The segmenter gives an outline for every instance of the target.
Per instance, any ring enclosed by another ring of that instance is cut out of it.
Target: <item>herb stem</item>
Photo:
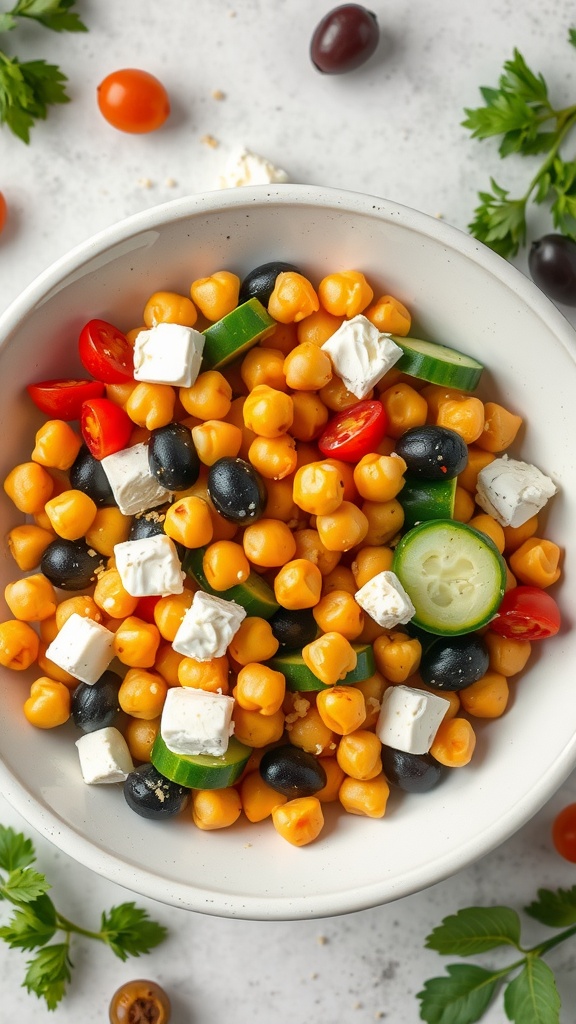
[[[106,941],[101,932],[97,932],[85,929],[78,925],[70,921],[58,912],[57,913],[57,927],[66,933],[69,939],[70,934],[73,933],[104,942]]]
[[[544,161],[532,179],[521,201],[526,204],[535,188],[540,180],[554,161],[565,138],[576,124],[576,105],[558,113],[566,114],[564,121],[558,131],[554,142]]]
[[[576,934],[576,924],[570,927],[565,929],[553,937],[526,951],[527,956],[536,956],[540,957],[547,952],[563,942],[567,939]]]

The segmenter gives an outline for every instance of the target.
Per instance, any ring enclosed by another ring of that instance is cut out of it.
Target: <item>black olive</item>
[[[291,799],[315,794],[326,785],[326,772],[320,761],[313,755],[298,747],[289,744],[268,750],[263,756],[260,762],[259,769],[261,777],[267,785]]]
[[[239,294],[239,305],[252,298],[256,298],[267,308],[278,275],[283,272],[300,272],[297,266],[284,261],[271,261],[252,270],[244,279],[241,284]]]
[[[103,556],[87,545],[85,540],[71,541],[58,538],[49,544],[43,553],[40,565],[41,572],[47,577],[54,586],[64,590],[76,591],[88,588],[96,581],[97,571],[104,563]]]
[[[316,637],[319,630],[311,609],[291,610],[280,608],[268,621],[274,636],[282,648],[302,650],[304,646],[311,643]]]
[[[379,41],[379,30],[376,14],[357,4],[345,4],[334,9],[324,16],[316,28],[311,41],[310,54],[312,62],[318,70],[326,74],[339,74],[351,71],[364,64],[376,49]]]
[[[74,689],[71,700],[71,708],[74,724],[85,732],[91,732],[113,725],[120,711],[118,692],[122,681],[120,677],[111,671],[105,671],[95,684],[91,685],[81,683]]]
[[[126,982],[114,993],[109,1006],[109,1018],[110,1024],[160,1024],[169,1024],[171,1013],[170,999],[164,989],[158,983],[145,979],[139,979]]]
[[[164,426],[152,430],[148,445],[148,458],[150,471],[163,487],[169,490],[184,490],[192,486],[198,479],[200,468],[200,461],[194,445],[190,429],[183,424],[176,422],[172,422]]]
[[[207,488],[208,494],[217,512],[229,521],[243,526],[260,518],[263,513],[267,500],[267,493],[263,480],[251,464],[238,457],[222,457],[211,466],[208,473]]]
[[[423,682],[436,689],[454,691],[464,689],[484,676],[489,667],[489,652],[486,644],[480,635],[473,633],[459,636],[446,638],[438,638],[422,655],[419,671]]]
[[[409,428],[396,442],[395,451],[406,463],[408,471],[421,478],[433,480],[449,480],[457,476],[466,466],[468,459],[467,445],[459,434],[448,428],[432,425]]]
[[[164,528],[167,506],[163,506],[159,508],[155,508],[136,514],[133,519],[130,528],[128,538],[130,540],[142,539],[158,535],[164,533]]]
[[[172,817],[179,813],[185,806],[188,801],[190,790],[166,778],[151,764],[147,763],[139,766],[130,772],[124,784],[124,796],[130,808],[141,816],[150,819],[160,820]]]
[[[576,306],[576,243],[565,235],[550,233],[533,242],[530,250],[528,262],[531,276],[535,283],[552,299],[565,305]]]
[[[445,767],[429,754],[416,754],[406,752],[384,745],[381,752],[383,771],[388,781],[404,791],[412,793],[422,793],[427,792],[436,786],[441,780],[445,773]]]
[[[94,458],[86,446],[82,445],[69,473],[70,486],[89,495],[98,506],[116,506],[116,502],[108,479],[100,461]]]

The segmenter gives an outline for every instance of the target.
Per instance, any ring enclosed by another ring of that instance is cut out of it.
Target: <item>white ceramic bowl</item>
[[[565,620],[561,635],[535,648],[530,665],[513,689],[513,703],[503,718],[479,726],[478,750],[470,767],[451,771],[442,785],[424,797],[392,795],[385,818],[377,821],[329,810],[326,828],[318,842],[298,850],[280,839],[269,822],[214,832],[197,831],[186,817],[164,824],[149,822],[127,810],[121,787],[87,786],[80,781],[73,725],[47,733],[30,727],[21,712],[31,674],[0,673],[1,790],[32,825],[75,859],[125,887],[167,903],[210,914],[257,919],[286,919],[333,915],[378,905],[421,889],[453,873],[498,845],[534,814],[576,765],[573,667],[576,661],[576,630],[570,631],[571,610],[576,606],[575,546],[570,530],[576,499],[573,440],[576,433],[576,337],[568,324],[547,299],[514,268],[469,237],[435,219],[372,197],[299,185],[214,192],[184,199],[147,211],[101,233],[47,270],[13,305],[0,321],[1,475],[29,456],[38,418],[22,390],[27,382],[79,372],[75,351],[79,328],[91,317],[101,317],[127,330],[139,323],[144,302],[153,291],[164,288],[186,292],[192,279],[226,267],[241,274],[274,257],[295,262],[316,281],[327,272],[350,267],[362,269],[379,293],[396,294],[414,313],[413,333],[457,347],[479,358],[488,367],[481,392],[524,414],[527,423],[513,451],[550,474],[561,488],[547,516],[546,534],[566,549],[564,580],[558,590]],[[1,586],[19,575],[9,554],[1,553]],[[3,533],[19,520],[6,498],[0,511]]]

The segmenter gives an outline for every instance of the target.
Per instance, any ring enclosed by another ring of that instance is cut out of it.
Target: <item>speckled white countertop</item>
[[[518,157],[500,166],[493,143],[476,144],[460,126],[463,106],[478,106],[478,85],[495,83],[503,62],[517,45],[532,66],[544,73],[560,105],[575,100],[576,53],[565,43],[568,27],[576,21],[570,0],[483,0],[425,0],[373,2],[383,32],[379,50],[366,67],[352,75],[332,78],[319,75],[308,60],[309,39],[316,23],[332,5],[324,0],[176,0],[170,5],[132,0],[79,0],[78,9],[91,30],[86,35],[56,36],[30,25],[19,31],[21,59],[41,56],[62,66],[69,78],[70,104],[51,110],[48,120],[34,128],[29,148],[2,129],[0,133],[0,186],[10,207],[10,220],[0,240],[0,310],[57,257],[93,233],[131,213],[185,194],[215,187],[230,152],[244,144],[288,170],[290,180],[372,193],[437,215],[463,229],[471,219],[477,189],[487,185],[490,174],[514,192],[522,191],[531,169]],[[510,903],[520,909],[540,886],[567,887],[576,883],[576,868],[561,860],[550,846],[550,822],[558,809],[576,799],[575,774],[540,813],[502,847],[453,878],[395,904],[338,919],[283,923],[261,923],[213,919],[139,900],[171,932],[168,941],[150,956],[123,964],[105,949],[78,940],[73,949],[74,973],[68,996],[53,1015],[21,988],[24,956],[0,944],[1,1020],[26,1024],[46,1020],[91,1024],[106,1020],[109,997],[122,981],[141,976],[155,978],[169,990],[173,1003],[173,1024],[361,1024],[380,1019],[395,1024],[418,1024],[416,995],[426,978],[441,972],[443,960],[422,947],[427,933],[445,915],[471,903]],[[105,123],[96,109],[95,88],[109,71],[134,65],[160,76],[171,94],[174,113],[162,132],[146,136],[121,135]],[[96,926],[102,909],[134,897],[64,856],[40,836],[35,836],[40,867],[49,877],[61,912],[88,927]],[[567,944],[550,957],[564,1001],[562,1024],[573,1022],[576,1002],[576,946]],[[30,833],[29,825],[0,797],[0,822]],[[486,1024],[501,1024],[504,1012],[499,1005],[486,1016]],[[539,934],[535,924],[527,924],[527,937]],[[532,237],[538,236],[541,219],[533,223]],[[16,33],[7,42],[16,49]]]

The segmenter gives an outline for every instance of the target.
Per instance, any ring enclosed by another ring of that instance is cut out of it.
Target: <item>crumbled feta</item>
[[[376,726],[376,733],[383,744],[408,753],[423,754],[429,751],[439,726],[449,707],[449,701],[429,692],[400,684],[388,687],[383,695],[381,708]]]
[[[245,609],[232,600],[225,600],[199,591],[195,593],[191,607],[187,610],[175,636],[172,646],[175,651],[200,661],[206,661],[223,656],[246,615]]]
[[[234,728],[232,717],[234,698],[225,695],[187,687],[171,687],[168,691],[162,713],[160,728],[161,735],[168,749],[176,753],[189,755],[206,754],[217,756],[225,753]]]
[[[119,543],[114,546],[114,555],[118,572],[125,590],[133,597],[139,597],[182,593],[184,575],[174,542],[163,533],[152,536]]]
[[[494,459],[478,473],[476,501],[483,510],[494,517],[503,526],[519,527],[540,511],[557,490],[552,480],[533,465],[504,456]]]
[[[76,741],[84,783],[91,784],[116,783],[125,781],[129,773],[133,770],[134,766],[126,740],[119,730],[113,727],[106,727],[86,734]]]
[[[362,609],[370,615],[372,619],[384,628],[390,629],[399,624],[404,624],[410,621],[416,612],[412,602],[395,573],[391,571],[382,571],[361,587],[355,594],[355,599]]]
[[[232,153],[222,175],[219,180],[219,188],[239,187],[262,184],[285,183],[290,179],[287,172],[271,163],[268,159],[244,147]]]
[[[111,662],[114,656],[113,646],[114,633],[92,619],[73,613],[66,621],[46,650],[47,658],[79,680],[89,685],[95,684]]]
[[[375,385],[402,355],[402,350],[392,339],[390,335],[379,331],[364,315],[360,314],[344,322],[336,331],[321,347],[330,357],[335,372],[342,380],[347,390],[359,399],[363,399]]]
[[[101,465],[110,484],[115,500],[121,512],[125,515],[133,515],[171,500],[171,492],[162,486],[150,471],[148,459],[148,446],[144,443],[139,443],[102,458]]]
[[[140,331],[136,338],[134,348],[134,378],[138,381],[169,384],[175,386],[190,387],[196,380],[200,369],[205,340],[204,335],[192,328],[173,323],[162,322],[149,329]]]

